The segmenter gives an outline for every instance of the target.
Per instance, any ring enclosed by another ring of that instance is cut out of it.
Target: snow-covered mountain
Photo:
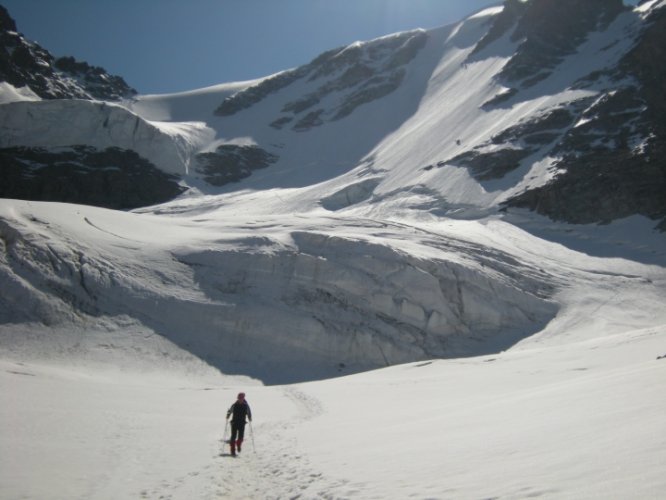
[[[139,96],[119,102],[79,99],[8,99],[0,108],[4,195],[126,208],[184,193],[171,201],[132,213],[106,212],[91,207],[38,205],[5,201],[2,207],[4,293],[0,307],[4,323],[39,321],[50,325],[126,315],[142,327],[161,334],[216,366],[273,380],[287,380],[316,372],[319,376],[432,357],[466,355],[505,349],[522,338],[552,329],[563,312],[576,307],[564,298],[567,288],[600,280],[597,263],[562,265],[581,260],[542,238],[599,255],[628,256],[642,262],[664,264],[663,236],[651,227],[664,217],[662,134],[663,116],[654,114],[663,94],[654,91],[653,71],[661,71],[646,55],[658,42],[666,1],[651,1],[630,9],[617,2],[553,2],[533,0],[486,9],[448,27],[401,33],[328,51],[306,65],[255,81],[224,85],[173,95]],[[626,270],[628,262],[610,263],[611,274],[642,282],[649,303],[659,303],[663,290],[653,268]],[[645,308],[636,325],[644,328],[655,320],[653,309]],[[553,220],[581,223],[619,221],[607,227],[561,225]],[[620,292],[609,284],[600,295],[605,304]],[[7,95],[28,95],[25,87]],[[633,235],[617,237],[631,225]],[[265,359],[260,370],[253,359]],[[24,39],[10,30],[11,40]]]
[[[171,199],[187,187],[217,194],[219,186],[251,177],[222,191],[279,187],[303,187],[329,180],[319,202],[327,206],[398,198],[406,191],[422,190],[429,201],[420,208],[442,214],[492,212],[522,206],[556,220],[577,223],[608,222],[640,213],[663,226],[666,209],[663,172],[664,108],[662,64],[664,3],[652,0],[630,9],[619,0],[515,1],[439,29],[401,33],[328,51],[306,65],[253,82],[226,85],[170,96],[132,96],[130,88],[95,93],[89,88],[45,94],[28,77],[18,82],[8,74],[29,71],[16,63],[19,47],[32,54],[29,67],[51,72],[51,79],[38,75],[52,90],[76,79],[59,69],[85,64],[54,62],[49,53],[17,34],[12,19],[3,21],[6,53],[3,99],[21,101],[0,107],[3,155],[17,173],[16,180],[2,191],[2,196],[55,201],[78,201],[67,192],[46,192],[43,179],[67,175],[42,166],[66,164],[74,146],[133,151],[156,168],[152,175],[172,187],[147,197],[108,203],[109,196],[85,197],[85,179],[101,176],[84,155],[79,163],[89,167],[78,176],[80,202],[115,208],[136,207]],[[117,103],[58,99],[40,103],[25,97],[31,91],[43,97],[91,97]],[[33,148],[49,148],[50,160],[33,159]],[[121,157],[105,163],[121,170],[128,162]],[[118,192],[117,183],[109,181],[108,191]],[[149,193],[152,182],[142,182],[142,188]],[[116,78],[103,74],[104,82]]]
[[[664,491],[666,327],[666,272],[663,56],[666,0],[649,0],[627,8],[618,0],[507,0],[450,26],[401,33],[332,50],[305,65],[254,81],[230,83],[173,95],[136,95],[99,69],[93,82],[72,75],[91,66],[66,59],[58,63],[42,48],[24,39],[2,8],[0,67],[0,413],[0,498],[536,498],[656,498]],[[238,390],[247,390],[255,412],[256,442],[251,426],[241,459],[230,464],[224,453],[224,412]],[[101,81],[114,83],[101,94],[92,91]]]

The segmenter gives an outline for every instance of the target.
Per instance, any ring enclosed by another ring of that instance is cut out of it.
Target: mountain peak
[[[15,21],[11,17],[7,10],[4,6],[0,5],[0,31],[16,31],[17,29]]]
[[[28,40],[17,31],[16,23],[5,8],[0,5],[0,81],[5,81],[17,88],[28,86],[36,95],[44,99],[74,98],[83,99],[118,100],[136,95],[137,91],[129,87],[122,77],[110,75],[102,68],[88,65],[87,63],[77,61],[72,57],[65,57],[56,60],[50,52],[34,42]]]

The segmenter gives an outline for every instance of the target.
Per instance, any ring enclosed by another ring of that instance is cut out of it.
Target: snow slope
[[[406,498],[546,497],[551,498],[658,498],[663,489],[664,425],[661,393],[665,379],[666,311],[666,268],[623,259],[594,257],[539,239],[496,218],[478,221],[335,218],[325,211],[310,214],[275,212],[280,200],[270,193],[255,193],[251,203],[198,205],[159,215],[127,213],[73,205],[2,201],[3,291],[11,290],[8,321],[0,326],[1,442],[1,497],[98,498]],[[239,389],[247,392],[256,417],[241,457],[233,462],[222,447],[224,410]],[[470,329],[457,347],[467,352],[484,349],[486,356],[431,361],[425,348],[436,349],[436,325]],[[526,340],[524,327],[483,337],[484,319],[516,325],[529,314],[541,317],[541,326]],[[401,323],[394,337],[378,335],[368,311],[382,308]],[[430,336],[410,339],[429,307],[445,307]],[[286,381],[311,380],[411,359],[423,360],[366,373],[291,385],[270,385]],[[444,292],[448,271],[457,276],[456,293],[442,303],[432,298]],[[356,324],[357,308],[364,307],[363,322]],[[344,325],[357,325],[352,337]],[[336,302],[350,296],[345,308]]]
[[[359,375],[300,385],[264,387],[195,370],[188,372],[162,361],[149,373],[135,367],[115,368],[54,362],[19,361],[3,356],[0,366],[0,443],[4,451],[0,457],[0,494],[3,498],[104,499],[133,498],[213,499],[288,498],[437,498],[441,499],[504,498],[661,498],[665,483],[662,467],[666,456],[663,386],[666,375],[666,359],[655,359],[665,353],[666,327],[655,327],[556,346],[528,344],[503,354],[467,359],[414,363]],[[220,442],[225,434],[223,414],[239,389],[246,390],[255,417],[240,457],[232,459]]]
[[[218,86],[187,93],[161,96],[139,96],[127,106],[146,120],[203,121],[215,132],[215,139],[200,150],[210,151],[222,144],[255,144],[280,157],[277,163],[224,190],[229,191],[298,187],[313,187],[297,194],[301,198],[309,195],[314,202],[364,183],[364,196],[348,199],[348,204],[391,201],[421,189],[424,200],[419,208],[454,217],[477,217],[480,213],[495,212],[502,202],[514,195],[552,179],[554,158],[542,158],[548,144],[520,169],[498,180],[481,181],[451,160],[462,152],[518,148],[518,144],[496,144],[491,141],[502,132],[577,103],[605,95],[600,87],[580,88],[574,83],[589,74],[614,67],[634,42],[626,33],[636,30],[637,18],[631,10],[621,15],[604,31],[592,34],[586,41],[547,78],[498,106],[487,105],[508,90],[498,77],[520,43],[509,39],[508,34],[480,52],[473,51],[499,9],[489,8],[452,25],[423,32],[406,32],[342,48],[331,59],[252,82]],[[342,119],[330,117],[354,97],[355,86],[346,87],[339,82],[360,66],[372,74],[382,75],[382,67],[397,42],[419,38],[423,45],[403,67],[404,77],[392,92],[367,102]],[[307,127],[275,126],[277,120],[290,118],[286,110],[308,106],[307,97],[317,96],[318,103],[297,114],[295,120],[311,110],[321,123]],[[222,101],[244,92],[263,95],[238,111],[220,116],[213,113]],[[290,83],[265,92],[259,89],[280,78]],[[336,90],[324,94],[331,86]]]

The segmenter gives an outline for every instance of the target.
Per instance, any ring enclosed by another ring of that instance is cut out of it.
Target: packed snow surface
[[[475,358],[414,363],[323,382],[268,387],[208,372],[187,358],[174,365],[168,346],[162,346],[162,360],[144,360],[140,370],[126,362],[120,368],[82,364],[66,358],[55,361],[20,361],[4,355],[0,364],[0,446],[0,497],[5,498],[102,499],[137,498],[211,499],[298,498],[586,498],[661,498],[665,485],[663,466],[666,460],[666,401],[663,397],[666,363],[666,327],[655,327],[556,346],[532,341],[505,353]],[[225,435],[224,413],[240,389],[245,391],[255,416],[239,458],[232,458],[221,441]]]

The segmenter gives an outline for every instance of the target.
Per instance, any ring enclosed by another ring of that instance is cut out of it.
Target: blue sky
[[[70,55],[119,75],[141,93],[160,93],[190,90],[220,83],[257,78],[306,63],[324,51],[343,45],[417,27],[429,28],[450,24],[485,6],[501,3],[497,0],[0,0],[15,20],[19,31],[29,39],[36,41],[56,56]]]

